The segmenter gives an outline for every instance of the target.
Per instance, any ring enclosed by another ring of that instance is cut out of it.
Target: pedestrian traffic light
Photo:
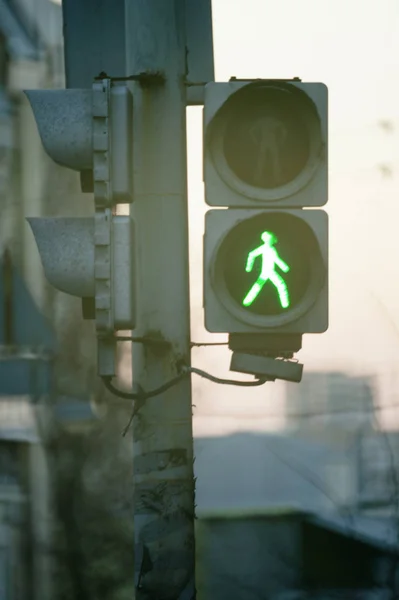
[[[206,213],[205,242],[205,263],[209,268],[204,272],[205,321],[206,328],[212,332],[251,333],[276,331],[283,333],[323,332],[327,327],[327,215],[323,210],[305,211],[294,209],[280,211],[275,209],[265,210],[232,209],[215,210]]]
[[[241,207],[268,207],[275,206],[286,207],[323,206],[327,201],[327,87],[321,83],[305,83],[298,81],[232,81],[225,83],[210,83],[206,86],[204,110],[204,174],[206,203],[212,206]]]
[[[327,87],[320,83],[304,83],[298,80],[232,81],[227,83],[211,83],[206,86],[204,112],[204,168],[205,200],[210,206],[221,207],[206,212],[204,244],[204,298],[205,326],[209,332],[225,332],[234,335],[260,334],[270,337],[324,332],[328,326],[328,221],[326,212],[316,208],[327,202]]]
[[[84,316],[95,321],[98,343],[98,373],[103,376],[115,376],[116,341],[114,332],[120,329],[133,329],[135,318],[134,269],[134,228],[129,216],[115,215],[115,205],[132,202],[132,98],[129,89],[120,83],[114,84],[106,77],[93,83],[92,89],[36,90],[26,92],[32,107],[44,148],[50,157],[58,164],[81,172],[83,191],[94,192],[94,213],[92,218],[35,218],[29,220],[38,246],[47,279],[59,290],[82,298]]]

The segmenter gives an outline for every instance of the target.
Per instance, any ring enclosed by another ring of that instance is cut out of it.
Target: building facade
[[[372,429],[373,415],[373,407],[375,391],[375,383],[372,376],[350,376],[344,373],[331,371],[332,372],[305,372],[300,385],[286,383],[285,415],[288,430],[299,433],[303,432],[309,435],[316,434],[321,430],[324,434],[328,431],[346,432],[351,435],[361,428]]]
[[[45,281],[38,251],[26,218],[65,212],[73,207],[84,214],[90,208],[81,201],[78,174],[60,169],[50,161],[43,149],[31,108],[23,91],[27,89],[62,87],[64,80],[62,22],[61,6],[47,0],[0,0],[0,256],[7,252],[25,287],[31,304],[37,309],[32,318],[37,319],[38,337],[34,339],[20,334],[24,313],[19,297],[20,288],[14,287],[9,309],[6,313],[4,269],[1,269],[1,319],[5,323],[1,333],[10,330],[10,321],[17,324],[10,339],[9,333],[0,340],[0,597],[5,600],[49,600],[54,598],[53,575],[53,508],[50,464],[47,449],[55,428],[47,406],[60,394],[88,394],[93,386],[94,363],[93,338],[89,326],[81,326],[78,334],[80,310],[77,300],[55,293]],[[60,342],[59,351],[52,355],[52,389],[43,389],[38,395],[33,378],[29,380],[25,366],[29,364],[33,373],[44,350],[45,328],[40,332],[42,314]],[[79,366],[74,373],[68,360],[72,354]]]

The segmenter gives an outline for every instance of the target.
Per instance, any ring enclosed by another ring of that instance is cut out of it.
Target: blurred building
[[[399,477],[398,473],[399,455],[399,431],[373,431],[359,436],[359,442],[357,446],[358,470],[358,482],[359,496],[358,503],[359,509],[369,514],[387,516],[394,516],[399,526]]]
[[[37,13],[32,5],[30,15],[22,3],[0,0],[0,243],[1,255],[8,248],[13,262],[28,285],[32,302],[45,309],[49,302],[37,254],[34,250],[32,238],[24,219],[25,215],[42,215],[46,185],[46,163],[30,109],[22,90],[27,87],[52,86],[52,77],[47,67],[47,58],[53,54],[43,43],[37,26],[52,9],[41,7]],[[9,600],[29,598],[50,598],[49,533],[49,499],[48,472],[42,440],[38,431],[30,393],[7,393],[7,380],[17,382],[19,373],[13,373],[9,361],[12,355],[14,366],[29,352],[34,366],[36,348],[27,346],[17,339],[6,340],[2,335],[0,360],[2,365],[0,388],[0,597]],[[3,300],[1,319],[11,319],[4,312]],[[10,303],[15,311],[15,293]]]
[[[34,238],[26,221],[26,217],[68,213],[71,209],[77,214],[89,214],[90,204],[80,192],[78,174],[61,169],[50,161],[43,149],[31,108],[23,92],[27,89],[60,87],[64,85],[62,7],[48,0],[0,0],[0,258],[7,252],[18,275],[12,275],[13,289],[10,301],[4,300],[6,289],[3,258],[0,273],[0,597],[5,600],[54,600],[52,578],[54,546],[52,536],[53,524],[51,472],[47,444],[55,431],[54,419],[46,408],[60,397],[71,397],[72,401],[78,396],[88,398],[92,387],[95,360],[91,328],[80,323],[80,307],[77,300],[56,292],[46,283]],[[41,362],[50,329],[59,340],[59,351],[51,356],[51,386],[42,386],[43,366]],[[42,315],[47,317],[47,326]]]
[[[242,432],[226,436],[195,439],[195,454],[196,496],[199,599],[255,597],[277,600],[299,600],[311,597],[320,600],[331,598],[373,598],[383,600],[397,596],[399,585],[397,552],[399,512],[397,479],[393,459],[387,454],[383,434],[367,430],[363,438],[355,434],[351,446],[337,442],[337,436],[322,441],[293,435],[291,431],[283,435]]]
[[[397,474],[399,457],[399,431],[381,431],[375,409],[376,385],[373,376],[352,376],[339,372],[309,372],[304,374],[303,380],[300,385],[286,384],[286,415],[287,431],[297,438],[310,441],[318,441],[342,452],[346,457],[346,463],[353,465],[351,478],[356,488],[354,503],[358,510],[372,512],[376,514],[399,514],[399,479]],[[340,480],[338,467],[336,483]]]
[[[302,381],[299,385],[286,383],[286,418],[287,428],[294,433],[316,436],[321,432],[324,437],[327,432],[341,434],[354,435],[359,429],[370,430],[373,426],[373,410],[375,383],[372,376],[350,376],[341,372],[305,372]]]
[[[197,576],[198,596],[199,600],[239,600],[246,598],[277,600],[327,600],[336,598],[353,599],[386,600],[397,596],[398,586],[398,569],[396,545],[386,534],[391,522],[374,522],[370,519],[345,520],[285,509],[278,511],[240,511],[224,514],[210,513],[202,515],[197,523],[197,543],[198,565]]]
[[[308,598],[381,598],[396,597],[399,589],[398,565],[399,515],[399,432],[381,430],[374,412],[375,383],[372,377],[352,377],[338,372],[305,374],[302,384],[286,385],[286,431],[282,434],[239,433],[222,437],[195,439],[197,488],[196,492],[200,570],[204,598],[237,598],[249,596],[282,600]]]
[[[211,511],[262,510],[285,506],[295,507],[299,510],[317,512],[321,511],[340,512],[357,504],[357,460],[356,455],[349,456],[341,449],[318,441],[298,439],[290,435],[267,434],[242,432],[222,437],[203,437],[194,439],[196,487],[196,501],[198,514]]]

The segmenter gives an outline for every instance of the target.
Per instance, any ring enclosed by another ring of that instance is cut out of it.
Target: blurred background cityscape
[[[331,597],[398,597],[399,503],[399,374],[398,275],[399,237],[397,233],[399,69],[399,6],[393,1],[368,2],[348,1],[284,0],[277,5],[258,0],[213,0],[216,77],[299,77],[309,81],[323,81],[330,87],[330,114],[331,324],[327,334],[305,341],[299,359],[306,364],[302,384],[271,383],[257,390],[222,389],[209,382],[194,380],[194,413],[199,597],[206,599]],[[43,150],[24,89],[64,87],[62,6],[49,0],[0,0],[0,600],[101,599],[124,600],[133,598],[132,438],[121,434],[129,418],[131,405],[110,395],[96,379],[93,325],[82,320],[79,300],[56,291],[45,282],[39,256],[25,217],[45,215],[90,215],[91,203],[80,191],[78,174],[53,164]],[[226,342],[226,336],[212,336],[204,331],[202,313],[202,223],[205,210],[201,169],[201,108],[187,109],[191,254],[192,340]],[[223,348],[195,348],[192,363],[223,377],[228,373],[228,351]],[[129,348],[121,347],[120,374],[127,390],[131,381]]]

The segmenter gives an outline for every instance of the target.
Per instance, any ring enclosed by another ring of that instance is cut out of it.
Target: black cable
[[[219,384],[230,385],[234,385],[244,387],[254,387],[262,385],[269,380],[266,378],[257,379],[253,381],[242,381],[230,379],[224,379],[213,376],[206,372],[200,369],[192,367],[183,367],[184,371],[188,373],[194,373],[202,377],[211,381]]]
[[[156,396],[166,391],[175,385],[181,380],[189,374],[187,372],[183,372],[178,375],[163,385],[148,392],[137,392],[139,393],[124,392],[115,387],[111,382],[112,377],[108,376],[103,376],[102,379],[105,386],[110,392],[119,397],[124,399],[133,400],[145,400],[152,397]]]
[[[102,379],[105,386],[111,393],[121,398],[129,400],[145,400],[149,398],[154,397],[166,391],[175,385],[185,377],[192,373],[194,373],[215,383],[227,385],[234,385],[244,387],[254,387],[262,385],[268,380],[264,378],[251,381],[243,381],[218,378],[200,369],[192,367],[184,367],[181,373],[163,385],[150,391],[134,393],[130,392],[124,392],[115,387],[111,382],[112,378],[111,376],[103,376]]]
[[[108,79],[112,81],[136,81],[144,85],[157,84],[163,84],[166,80],[165,76],[162,72],[158,71],[153,71],[143,72],[127,76],[109,76],[106,72],[102,71],[93,79],[98,80]]]
[[[170,343],[164,340],[146,337],[121,336],[115,336],[115,340],[118,342],[125,342],[130,341],[134,343],[141,343],[144,345],[151,345],[170,346]]]
[[[153,339],[146,337],[142,337],[124,336],[120,335],[115,337],[116,342],[126,342],[130,341],[134,343],[150,344],[155,345],[157,344],[162,345],[169,345],[169,343],[164,340]],[[190,342],[190,347],[195,347],[218,346],[227,346],[229,342]]]
[[[216,346],[224,346],[228,345],[228,342],[190,342],[190,346],[193,347],[197,347]]]

